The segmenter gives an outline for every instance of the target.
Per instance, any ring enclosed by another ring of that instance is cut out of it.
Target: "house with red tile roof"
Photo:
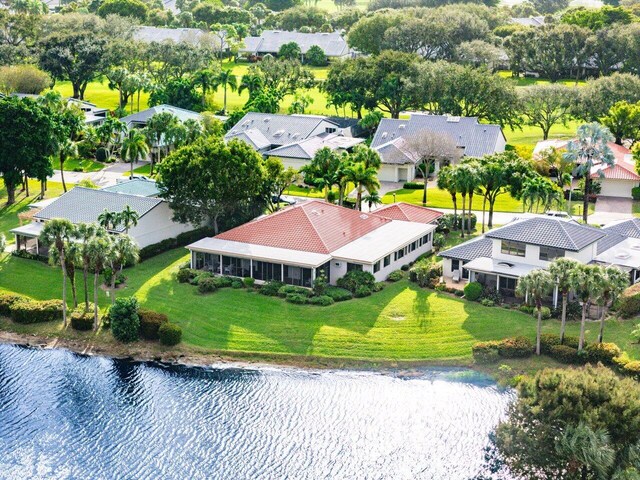
[[[253,278],[258,281],[278,280],[287,284],[311,287],[316,277],[322,272],[331,285],[351,270],[361,270],[371,272],[378,282],[384,280],[390,273],[432,249],[433,233],[436,227],[432,222],[440,213],[429,209],[404,204],[398,209],[387,207],[373,213],[365,213],[321,201],[315,200],[286,208],[273,214],[261,217],[211,238],[205,238],[190,245],[192,268],[210,271],[217,274]]]

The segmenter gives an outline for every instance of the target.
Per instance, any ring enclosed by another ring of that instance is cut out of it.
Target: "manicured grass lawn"
[[[72,158],[64,161],[64,171],[85,172],[94,172],[102,170],[106,165],[96,161],[89,159],[76,158]],[[54,169],[58,170],[60,169],[60,165],[59,161],[52,160],[52,165]]]
[[[533,338],[535,333],[535,318],[513,310],[485,307],[444,294],[418,288],[406,281],[390,284],[382,291],[368,298],[351,300],[328,307],[299,306],[244,290],[223,289],[208,295],[200,295],[192,285],[176,283],[175,276],[178,266],[188,258],[181,248],[149,260],[127,271],[128,285],[118,295],[135,295],[145,307],[164,312],[184,329],[184,344],[201,349],[269,354],[290,354],[351,359],[398,360],[471,361],[471,345],[476,341],[495,339],[521,334]],[[37,262],[5,256],[0,263],[0,288],[30,295],[36,298],[53,298],[60,295],[60,274],[58,270]],[[634,358],[640,358],[640,347],[631,344],[629,333],[633,327],[633,321],[609,321],[605,333],[607,340],[616,342]],[[560,328],[557,321],[549,320],[544,323],[545,332],[556,332]],[[588,323],[587,338],[593,341],[597,335],[597,323]],[[24,331],[46,331],[43,325],[20,327]],[[571,322],[569,329],[571,334],[577,333],[579,325]],[[58,331],[60,325],[54,324],[48,327],[52,333]],[[105,296],[101,294],[102,304],[106,304]]]
[[[383,198],[383,203],[394,203],[394,192],[396,202],[404,202],[422,205],[423,190],[401,189],[386,194]],[[427,192],[427,206],[439,208],[449,208],[453,209],[453,203],[450,195],[447,191],[439,189],[435,187],[428,187]],[[495,204],[494,211],[509,212],[522,212],[522,202],[512,198],[508,193],[498,196]],[[473,210],[481,210],[483,199],[482,195],[474,195],[473,202]],[[462,206],[462,202],[460,196],[458,196],[458,209],[461,210]]]
[[[28,205],[36,201],[40,191],[40,183],[34,180],[29,180],[30,196],[26,197],[25,192],[16,191],[16,203],[10,206],[6,206],[7,196],[4,181],[0,178],[0,232],[5,234],[8,243],[14,243],[14,236],[8,231],[21,225],[18,218],[18,213],[22,212],[28,209]],[[62,183],[48,182],[48,187],[45,198],[51,198],[61,195],[63,192]]]
[[[640,201],[633,201],[632,206],[632,213],[634,217],[640,217]]]
[[[539,127],[534,127],[525,125],[520,129],[512,129],[506,126],[503,130],[508,143],[512,145],[527,145],[532,147],[543,138],[542,131]],[[549,135],[549,139],[565,139],[575,137],[578,126],[583,122],[573,121],[568,122],[566,127],[560,124],[553,126]]]

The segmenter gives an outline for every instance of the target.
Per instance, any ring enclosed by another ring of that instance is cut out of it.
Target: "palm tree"
[[[176,116],[169,112],[161,112],[150,117],[144,130],[144,134],[147,141],[148,146],[157,150],[157,162],[161,162],[161,156],[163,147],[163,143],[166,145],[168,141],[168,133],[174,124],[180,123],[179,122]],[[150,175],[153,175],[154,164],[156,163],[151,155]]]
[[[584,177],[583,221],[587,223],[589,195],[591,188],[592,181],[591,176],[592,169],[598,165],[611,167],[615,164],[613,152],[607,144],[615,140],[609,129],[596,122],[587,124],[581,125],[578,129],[577,139],[568,143],[566,153],[562,154],[565,160],[573,162],[576,166],[576,175]],[[597,171],[602,179],[604,174],[601,169]]]
[[[96,237],[103,237],[107,236],[107,231],[96,224],[82,223],[77,225],[77,237],[79,241],[80,252],[80,263],[83,269],[84,289],[85,311],[88,311],[89,307],[88,284],[88,273],[91,266],[91,253],[89,248],[89,244],[92,239]]]
[[[606,315],[607,315],[609,306],[612,305],[619,296],[629,285],[629,278],[627,274],[618,268],[613,266],[609,266],[604,269],[605,280],[603,283],[603,289],[600,298],[600,302],[602,309],[600,321],[600,326],[598,342],[602,343]]]
[[[581,265],[571,271],[570,281],[572,288],[576,293],[582,304],[581,326],[578,350],[582,350],[584,343],[585,325],[587,313],[591,303],[595,299],[600,295],[603,289],[604,277],[601,267],[594,265]]]
[[[554,280],[550,273],[545,270],[539,269],[531,272],[519,278],[516,290],[519,295],[523,296],[531,296],[535,303],[538,315],[537,320],[536,354],[540,356],[541,350],[541,344],[542,308],[542,300],[554,289]]]
[[[561,322],[560,343],[563,344],[564,340],[566,325],[566,311],[569,293],[572,287],[571,278],[572,271],[579,266],[579,263],[575,260],[565,257],[555,259],[549,266],[548,271],[552,276],[559,293],[562,295],[562,309]]]
[[[323,147],[317,151],[310,163],[302,167],[299,171],[303,174],[306,183],[324,191],[324,200],[328,201],[330,189],[337,183],[337,174],[342,162],[339,156],[333,151],[327,147]]]
[[[90,260],[90,267],[93,271],[94,275],[94,283],[93,287],[94,291],[94,325],[93,329],[96,330],[98,326],[98,294],[99,286],[98,282],[100,274],[102,274],[106,265],[108,264],[112,246],[111,237],[107,235],[108,236],[95,237],[90,240],[87,245],[87,253]]]
[[[125,234],[126,235],[119,235],[113,240],[109,257],[108,257],[112,274],[110,286],[111,292],[111,304],[115,303],[115,284],[118,273],[121,272],[124,266],[137,263],[139,259],[139,249],[137,244],[130,236]]]
[[[59,144],[59,155],[60,171],[63,188],[64,192],[68,192],[67,191],[66,183],[64,177],[64,164],[67,159],[77,156],[78,154],[77,146],[75,142],[68,138],[67,137],[64,141]]]
[[[202,93],[202,106],[205,107],[206,103],[206,96],[209,91],[215,88],[216,84],[216,74],[210,69],[204,69],[202,70],[196,71],[192,77],[192,82],[196,85],[200,86]]]
[[[227,87],[232,91],[236,91],[237,87],[237,78],[232,72],[232,70],[226,69],[222,69],[216,76],[214,80],[214,88],[216,89],[220,86],[222,86],[224,90],[223,113],[226,114],[227,100]]]
[[[249,94],[249,103],[262,88],[264,83],[263,78],[260,74],[251,72],[242,76],[240,86],[239,84],[238,91],[240,94],[245,90],[247,90]]]
[[[126,205],[122,211],[117,215],[118,219],[118,224],[122,224],[125,230],[125,234],[128,234],[130,227],[138,225],[139,214],[128,205]]]
[[[451,196],[452,201],[454,209],[454,224],[453,228],[455,229],[457,222],[457,188],[454,177],[453,173],[454,173],[452,165],[441,168],[438,174],[437,181],[437,187],[442,190],[446,190]]]
[[[73,225],[69,220],[63,219],[53,219],[46,223],[40,234],[39,240],[46,245],[54,247],[57,251],[60,265],[62,270],[63,278],[62,298],[63,320],[64,327],[67,327],[67,313],[66,294],[67,274],[65,250],[68,241],[75,236],[75,229]]]
[[[118,213],[104,209],[102,213],[99,214],[98,218],[98,222],[100,226],[107,230],[114,230],[119,222]]]
[[[349,165],[346,169],[346,179],[355,185],[357,194],[356,199],[356,208],[361,211],[363,191],[366,189],[369,192],[377,190],[380,186],[377,176],[377,170],[373,167],[366,167],[365,162],[357,162]]]
[[[149,153],[149,147],[147,144],[144,134],[138,130],[131,130],[122,145],[121,154],[122,159],[131,163],[130,178],[133,178],[133,163],[145,158]]]
[[[382,199],[379,195],[378,191],[373,190],[375,191],[368,192],[368,194],[364,196],[363,197],[363,201],[367,203],[369,208],[369,211],[371,211],[374,205],[378,205],[382,203]]]
[[[477,179],[475,170],[468,164],[459,164],[454,167],[452,171],[453,182],[455,182],[456,190],[461,194],[463,203],[462,208],[461,237],[464,237],[465,229],[468,223],[469,234],[471,234],[471,220],[465,216],[466,206],[466,199],[467,195],[470,195],[470,206],[471,207],[472,192],[477,187]],[[471,214],[471,209],[469,208],[467,215],[469,218]]]
[[[578,471],[580,479],[592,478],[612,478],[610,474],[615,462],[615,452],[611,445],[609,434],[604,430],[594,430],[585,423],[580,422],[577,426],[570,425],[566,427],[557,441],[556,450],[566,459],[568,474],[575,474],[569,478],[578,478]]]

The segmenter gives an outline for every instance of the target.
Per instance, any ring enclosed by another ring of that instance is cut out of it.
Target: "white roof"
[[[421,237],[435,230],[436,226],[422,223],[394,220],[376,229],[332,252],[333,257],[351,261],[367,263],[373,263],[406,244]]]
[[[34,238],[39,236],[45,224],[44,222],[31,222],[32,223],[12,229],[10,232],[17,235],[21,235]]]
[[[520,277],[529,273],[534,270],[541,269],[543,268],[540,266],[515,262],[509,260],[499,259],[494,259],[486,257],[480,257],[465,264],[464,269],[491,274],[495,274],[513,277]]]
[[[640,239],[634,238],[628,238],[596,256],[594,260],[598,262],[607,264],[633,268],[640,268]]]
[[[319,266],[331,260],[331,255],[304,251],[286,249],[245,243],[213,238],[204,238],[188,246],[189,250],[202,251],[209,253],[216,253],[233,256],[251,258],[270,262],[292,264],[314,268]]]

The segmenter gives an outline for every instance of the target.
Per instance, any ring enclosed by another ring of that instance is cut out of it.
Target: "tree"
[[[307,27],[312,29],[319,30],[323,24],[327,23],[327,12],[315,6],[297,6],[286,10],[276,17],[278,28],[287,31],[299,30],[303,27]]]
[[[59,146],[59,159],[61,178],[64,192],[68,191],[66,185],[64,178],[64,164],[67,159],[72,158],[77,156],[78,154],[77,144],[73,140],[66,138]]]
[[[125,265],[133,265],[139,261],[139,248],[135,241],[129,235],[125,234],[126,235],[118,235],[113,239],[110,253],[109,251],[108,259],[111,271],[110,287],[111,291],[111,304],[113,305],[115,301],[115,284],[117,276],[122,270]]]
[[[631,378],[622,379],[610,370],[602,366],[588,366],[577,369],[547,369],[537,372],[533,378],[527,376],[518,383],[518,399],[509,407],[506,421],[500,424],[496,430],[495,441],[500,460],[509,468],[510,474],[522,478],[557,479],[568,479],[631,478],[616,476],[626,469],[637,465],[634,457],[640,437],[640,386]],[[608,461],[612,455],[614,462]]]
[[[196,91],[194,83],[187,78],[171,79],[152,91],[148,102],[149,106],[153,106],[167,104],[180,108],[197,111],[201,109],[202,103],[201,95]]]
[[[337,177],[338,171],[341,165],[341,160],[337,153],[327,147],[323,147],[317,151],[310,163],[302,167],[300,170],[304,177],[304,182],[324,191],[324,200],[328,202],[330,189],[337,183]]]
[[[398,25],[403,21],[403,16],[390,12],[383,14],[376,14],[364,17],[359,20],[351,27],[347,40],[350,47],[364,54],[377,55],[382,51],[385,33],[390,27]]]
[[[93,288],[94,296],[94,332],[98,327],[98,302],[99,278],[108,264],[112,248],[112,241],[110,235],[105,235],[103,236],[96,236],[90,239],[86,246],[86,253],[90,261],[90,268],[93,272],[94,276]]]
[[[365,189],[369,192],[376,191],[380,186],[377,176],[377,168],[369,167],[362,161],[352,163],[346,167],[346,181],[353,183],[356,187],[356,208],[361,211],[362,209],[362,201],[363,193]]]
[[[637,138],[640,130],[640,102],[635,104],[630,104],[627,102],[623,101],[621,102],[616,102],[610,109],[607,115],[601,119],[601,123],[608,128],[611,133],[615,138],[615,144],[622,145],[624,139],[632,139],[634,142]]]
[[[313,98],[311,95],[300,93],[296,93],[292,102],[287,111],[291,114],[304,114],[306,109],[313,103]]]
[[[564,156],[565,159],[572,162],[576,165],[576,174],[584,178],[583,220],[586,224],[588,215],[588,204],[592,181],[591,176],[592,169],[597,165],[613,167],[615,163],[613,153],[607,143],[613,141],[613,137],[608,129],[595,122],[582,125],[578,128],[577,139],[568,143],[566,152]],[[599,170],[600,177],[605,175]]]
[[[157,154],[157,163],[161,162],[163,146],[166,146],[169,135],[169,133],[179,122],[178,118],[170,112],[161,112],[155,114],[148,119],[144,133],[149,147],[156,150]],[[155,160],[153,154],[151,157],[150,174],[153,176]]]
[[[76,268],[81,264],[80,253],[80,245],[73,240],[65,242],[64,252],[65,252],[65,268],[68,281],[71,286],[73,305],[74,310],[78,306],[76,284],[75,278]],[[49,253],[49,261],[51,265],[61,266],[61,261],[57,249],[51,249]]]
[[[390,114],[392,118],[398,118],[401,111],[405,110],[412,105],[406,86],[415,76],[416,71],[413,67],[419,60],[415,54],[385,51],[377,56],[370,58],[369,76],[364,79],[368,85],[369,97],[375,101],[379,109]]]
[[[456,50],[456,55],[460,63],[470,65],[474,67],[486,67],[490,70],[494,70],[500,63],[503,52],[496,46],[483,40],[476,39],[468,42],[461,43]]]
[[[618,102],[623,101],[633,104],[640,102],[640,77],[626,73],[616,73],[609,76],[597,78],[588,82],[584,87],[580,89],[581,96],[576,108],[574,115],[587,121],[595,121],[607,115],[612,106]]]
[[[43,244],[54,248],[57,250],[59,262],[62,270],[63,285],[62,288],[62,298],[63,326],[67,327],[67,297],[66,293],[67,281],[67,269],[65,253],[65,249],[68,243],[75,235],[75,230],[73,225],[69,220],[63,219],[52,219],[46,223],[41,232],[39,239]]]
[[[614,266],[609,266],[604,269],[604,280],[602,286],[601,294],[598,302],[602,309],[600,321],[600,327],[598,339],[599,344],[603,342],[603,335],[606,316],[609,308],[629,285],[629,278],[628,273],[626,273]]]
[[[45,72],[32,65],[10,65],[0,67],[0,93],[7,95],[14,93],[32,94],[36,95],[41,93],[45,89],[51,85],[51,77]]]
[[[223,114],[227,113],[226,112],[227,102],[227,91],[228,87],[231,91],[235,91],[237,88],[237,78],[232,72],[232,70],[222,69],[219,73],[214,80],[214,90],[221,86],[222,86],[224,91]]]
[[[450,194],[454,208],[454,229],[456,228],[457,222],[457,194],[458,194],[456,181],[455,170],[454,166],[446,166],[440,170],[437,179],[437,186],[439,189],[447,191]]]
[[[465,231],[467,223],[469,224],[469,230],[471,222],[467,220],[470,218],[471,210],[470,208],[468,213],[466,213],[466,199],[469,194],[475,187],[476,178],[472,166],[468,164],[460,164],[453,167],[451,171],[451,180],[455,185],[455,189],[456,193],[460,193],[462,200],[461,237],[464,238]]]
[[[122,225],[125,231],[125,234],[129,235],[128,234],[131,227],[137,226],[139,217],[137,211],[133,210],[129,205],[125,205],[122,211],[117,214],[117,224]]]
[[[80,261],[83,270],[84,290],[85,311],[88,311],[89,307],[88,284],[88,273],[91,266],[91,250],[89,249],[89,245],[92,239],[96,237],[103,237],[107,235],[107,231],[95,224],[85,223],[79,223],[76,228],[76,237],[78,240]]]
[[[242,76],[240,84],[238,88],[238,93],[242,94],[244,90],[248,90],[249,97],[248,104],[254,98],[262,88],[264,83],[263,78],[259,71],[254,70]]]
[[[534,300],[537,311],[536,355],[542,354],[540,348],[542,321],[542,307],[543,299],[553,290],[554,284],[552,275],[544,269],[538,269],[520,277],[518,281],[516,291],[522,297],[529,296]]]
[[[108,83],[108,87],[113,90],[118,90],[119,96],[119,107],[124,110],[129,100],[134,94],[136,87],[137,89],[136,80],[136,75],[132,73],[125,67],[111,67],[105,71],[105,75],[109,81]]]
[[[368,137],[371,138],[374,134],[377,129],[379,124],[383,117],[383,114],[379,111],[370,111],[358,122],[358,126],[359,126],[366,132]]]
[[[124,17],[129,17],[144,23],[147,18],[149,9],[145,3],[140,0],[104,0],[97,11],[98,15],[105,18],[109,15],[118,15]]]
[[[121,156],[124,161],[130,162],[130,178],[133,178],[133,164],[147,157],[149,153],[149,148],[146,142],[146,139],[143,133],[135,129],[130,131],[127,137],[123,142],[121,152]]]
[[[528,178],[526,178],[519,193],[515,198],[522,199],[524,211],[539,213],[540,211],[544,212],[561,203],[563,199],[563,192],[552,182],[549,179],[536,174]]]
[[[112,231],[116,229],[117,225],[119,222],[118,213],[104,209],[98,216],[98,222],[101,227],[108,231]]]
[[[598,298],[604,288],[605,279],[601,267],[594,265],[580,265],[572,270],[570,278],[570,282],[573,290],[581,301],[582,307],[580,335],[578,350],[582,350],[584,345],[585,323],[589,308],[592,302]]]
[[[193,144],[181,148],[171,153],[158,167],[158,184],[165,192],[162,196],[167,199],[177,221],[197,225],[207,221],[212,225],[216,234],[219,232],[219,220],[222,215],[236,213],[228,222],[232,224],[242,221],[241,214],[256,216],[257,212],[263,211],[268,193],[265,189],[265,177],[262,156],[243,141],[232,140],[227,143],[218,138],[201,138]]]
[[[568,297],[572,287],[572,273],[579,265],[578,261],[565,257],[555,259],[549,266],[548,269],[550,274],[553,278],[558,291],[562,297],[561,329],[560,334],[560,343],[564,344],[565,331],[566,327],[567,305]]]
[[[197,71],[193,74],[192,79],[193,83],[201,87],[202,93],[202,105],[204,109],[206,102],[206,97],[208,92],[216,89],[216,73],[211,69],[205,69]]]
[[[354,59],[331,63],[326,80],[320,85],[320,89],[327,95],[328,105],[336,108],[336,114],[339,108],[344,108],[348,105],[352,111],[356,113],[357,118],[361,119],[363,107],[375,107],[375,102],[371,97],[369,90],[368,79],[370,75],[370,61],[366,58],[358,57]]]
[[[105,149],[106,159],[110,158],[118,147],[121,141],[121,139],[127,131],[127,125],[119,119],[108,116],[95,130],[100,146]]]
[[[422,201],[424,207],[427,203],[427,191],[428,177],[431,171],[432,166],[438,163],[442,165],[448,162],[453,164],[459,159],[461,155],[454,140],[448,134],[429,131],[424,130],[410,137],[407,142],[408,149],[415,161],[416,168],[421,172],[424,180],[423,194]]]
[[[291,60],[300,59],[302,55],[301,47],[294,41],[283,44],[278,51],[278,57],[287,59]]]
[[[312,45],[307,51],[305,55],[305,61],[309,64],[313,66],[326,66],[328,62],[327,57],[325,53],[322,48],[316,45]]]
[[[555,125],[559,123],[566,127],[569,119],[571,110],[578,98],[577,91],[573,88],[568,87],[560,84],[539,84],[521,90],[522,109],[525,116],[527,125],[536,126],[542,129],[544,141],[548,139],[550,129]]]
[[[555,182],[560,189],[564,190],[565,186],[570,185],[572,178],[571,173],[574,167],[573,162],[565,159],[562,152],[558,149],[554,147],[550,147],[538,153],[534,159],[536,169],[541,175],[555,177]]]
[[[268,182],[270,194],[268,201],[270,211],[277,211],[279,208],[279,201],[285,190],[289,188],[297,180],[299,176],[297,171],[291,167],[285,168],[281,159],[274,157],[268,157],[265,161],[265,169],[266,181]]]
[[[566,9],[569,5],[569,0],[530,0],[535,10],[541,14],[552,14],[560,10]]]

